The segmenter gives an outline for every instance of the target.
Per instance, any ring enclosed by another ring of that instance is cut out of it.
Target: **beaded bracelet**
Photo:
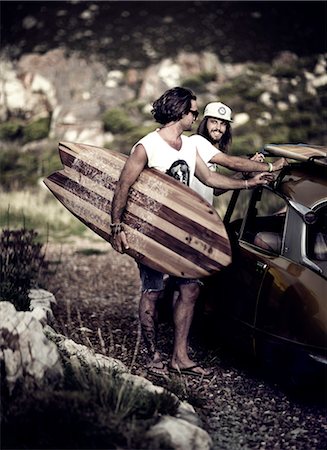
[[[110,224],[111,234],[111,235],[115,237],[116,236],[123,231],[124,231],[124,228],[122,223],[112,223],[114,224]]]

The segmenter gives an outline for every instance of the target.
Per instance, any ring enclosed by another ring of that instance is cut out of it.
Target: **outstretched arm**
[[[285,158],[280,158],[273,163],[267,163],[258,161],[254,159],[249,159],[237,156],[231,156],[226,154],[222,152],[219,152],[212,158],[210,162],[218,164],[223,166],[229,169],[241,172],[261,172],[268,171],[270,172],[280,170],[286,165],[288,164]]]
[[[129,191],[131,187],[135,182],[147,163],[147,156],[143,145],[139,144],[135,149],[135,150],[128,158],[124,166],[116,186],[112,202],[111,215],[112,230],[111,241],[113,248],[119,252],[123,253],[124,249],[128,249],[128,245],[125,233],[121,224],[122,218],[126,205]]]
[[[254,177],[248,180],[237,179],[214,172],[210,171],[197,152],[195,175],[200,181],[208,186],[215,188],[221,189],[224,191],[232,189],[245,189],[254,187],[258,185],[265,185],[274,180],[274,176],[270,173],[267,172],[259,173]]]
[[[258,173],[254,172],[234,172],[231,176],[232,178],[239,179],[243,179],[253,177]],[[257,153],[251,157],[250,160],[252,161],[263,162],[265,158],[263,154],[261,153]],[[218,196],[226,192],[228,190],[224,189],[214,189],[214,196]],[[247,177],[244,176],[246,173]]]

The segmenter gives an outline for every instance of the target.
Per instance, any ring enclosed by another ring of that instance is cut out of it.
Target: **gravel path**
[[[269,381],[254,368],[238,360],[229,352],[220,347],[208,349],[194,330],[190,338],[191,352],[194,358],[214,368],[214,376],[209,380],[203,380],[174,376],[166,380],[149,376],[150,380],[175,392],[180,397],[192,403],[201,419],[203,428],[211,435],[216,450],[256,449],[293,450],[325,450],[327,446],[326,432],[327,426],[325,407],[317,402],[298,400],[289,395],[273,382]],[[54,310],[57,330],[78,342],[92,347],[98,351],[122,360],[135,374],[147,376],[144,368],[145,356],[140,335],[137,312],[140,289],[136,264],[130,257],[116,253],[104,242],[96,239],[91,241],[80,241],[62,245],[49,244],[47,250],[51,271],[46,288],[55,294],[57,305]],[[167,357],[171,350],[171,340],[172,332],[170,323],[162,322],[159,331],[159,345]]]

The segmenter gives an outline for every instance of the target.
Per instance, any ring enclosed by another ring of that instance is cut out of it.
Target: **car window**
[[[229,220],[230,225],[230,229],[234,231],[238,236],[241,226],[242,222],[248,208],[249,203],[251,195],[252,195],[252,191],[248,190],[243,190],[239,191],[234,191],[233,195],[236,200],[236,202],[233,208],[231,216]],[[233,197],[231,197],[229,207],[233,201]]]
[[[287,207],[286,202],[280,197],[268,189],[259,190],[257,196],[253,198],[249,206],[242,234],[241,239],[252,244],[261,249],[276,254],[280,254],[282,250],[283,237]]]
[[[308,258],[316,264],[326,273],[327,257],[327,205],[325,205],[316,210],[317,217],[317,221],[312,225],[307,225],[307,238],[306,242],[307,254]]]

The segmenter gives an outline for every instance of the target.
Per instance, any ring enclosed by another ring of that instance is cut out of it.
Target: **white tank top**
[[[196,147],[189,137],[182,135],[182,146],[180,150],[177,150],[170,146],[160,135],[157,130],[150,133],[138,141],[132,148],[131,153],[133,152],[138,144],[142,144],[144,147],[147,155],[149,168],[155,168],[171,176],[189,186],[193,182],[196,160]]]
[[[194,143],[200,156],[210,170],[214,171],[218,170],[216,165],[209,162],[215,154],[222,152],[211,144],[207,139],[200,135],[192,135],[189,139]],[[190,187],[194,190],[212,205],[214,197],[213,193],[214,189],[204,184],[198,179],[194,177]]]

